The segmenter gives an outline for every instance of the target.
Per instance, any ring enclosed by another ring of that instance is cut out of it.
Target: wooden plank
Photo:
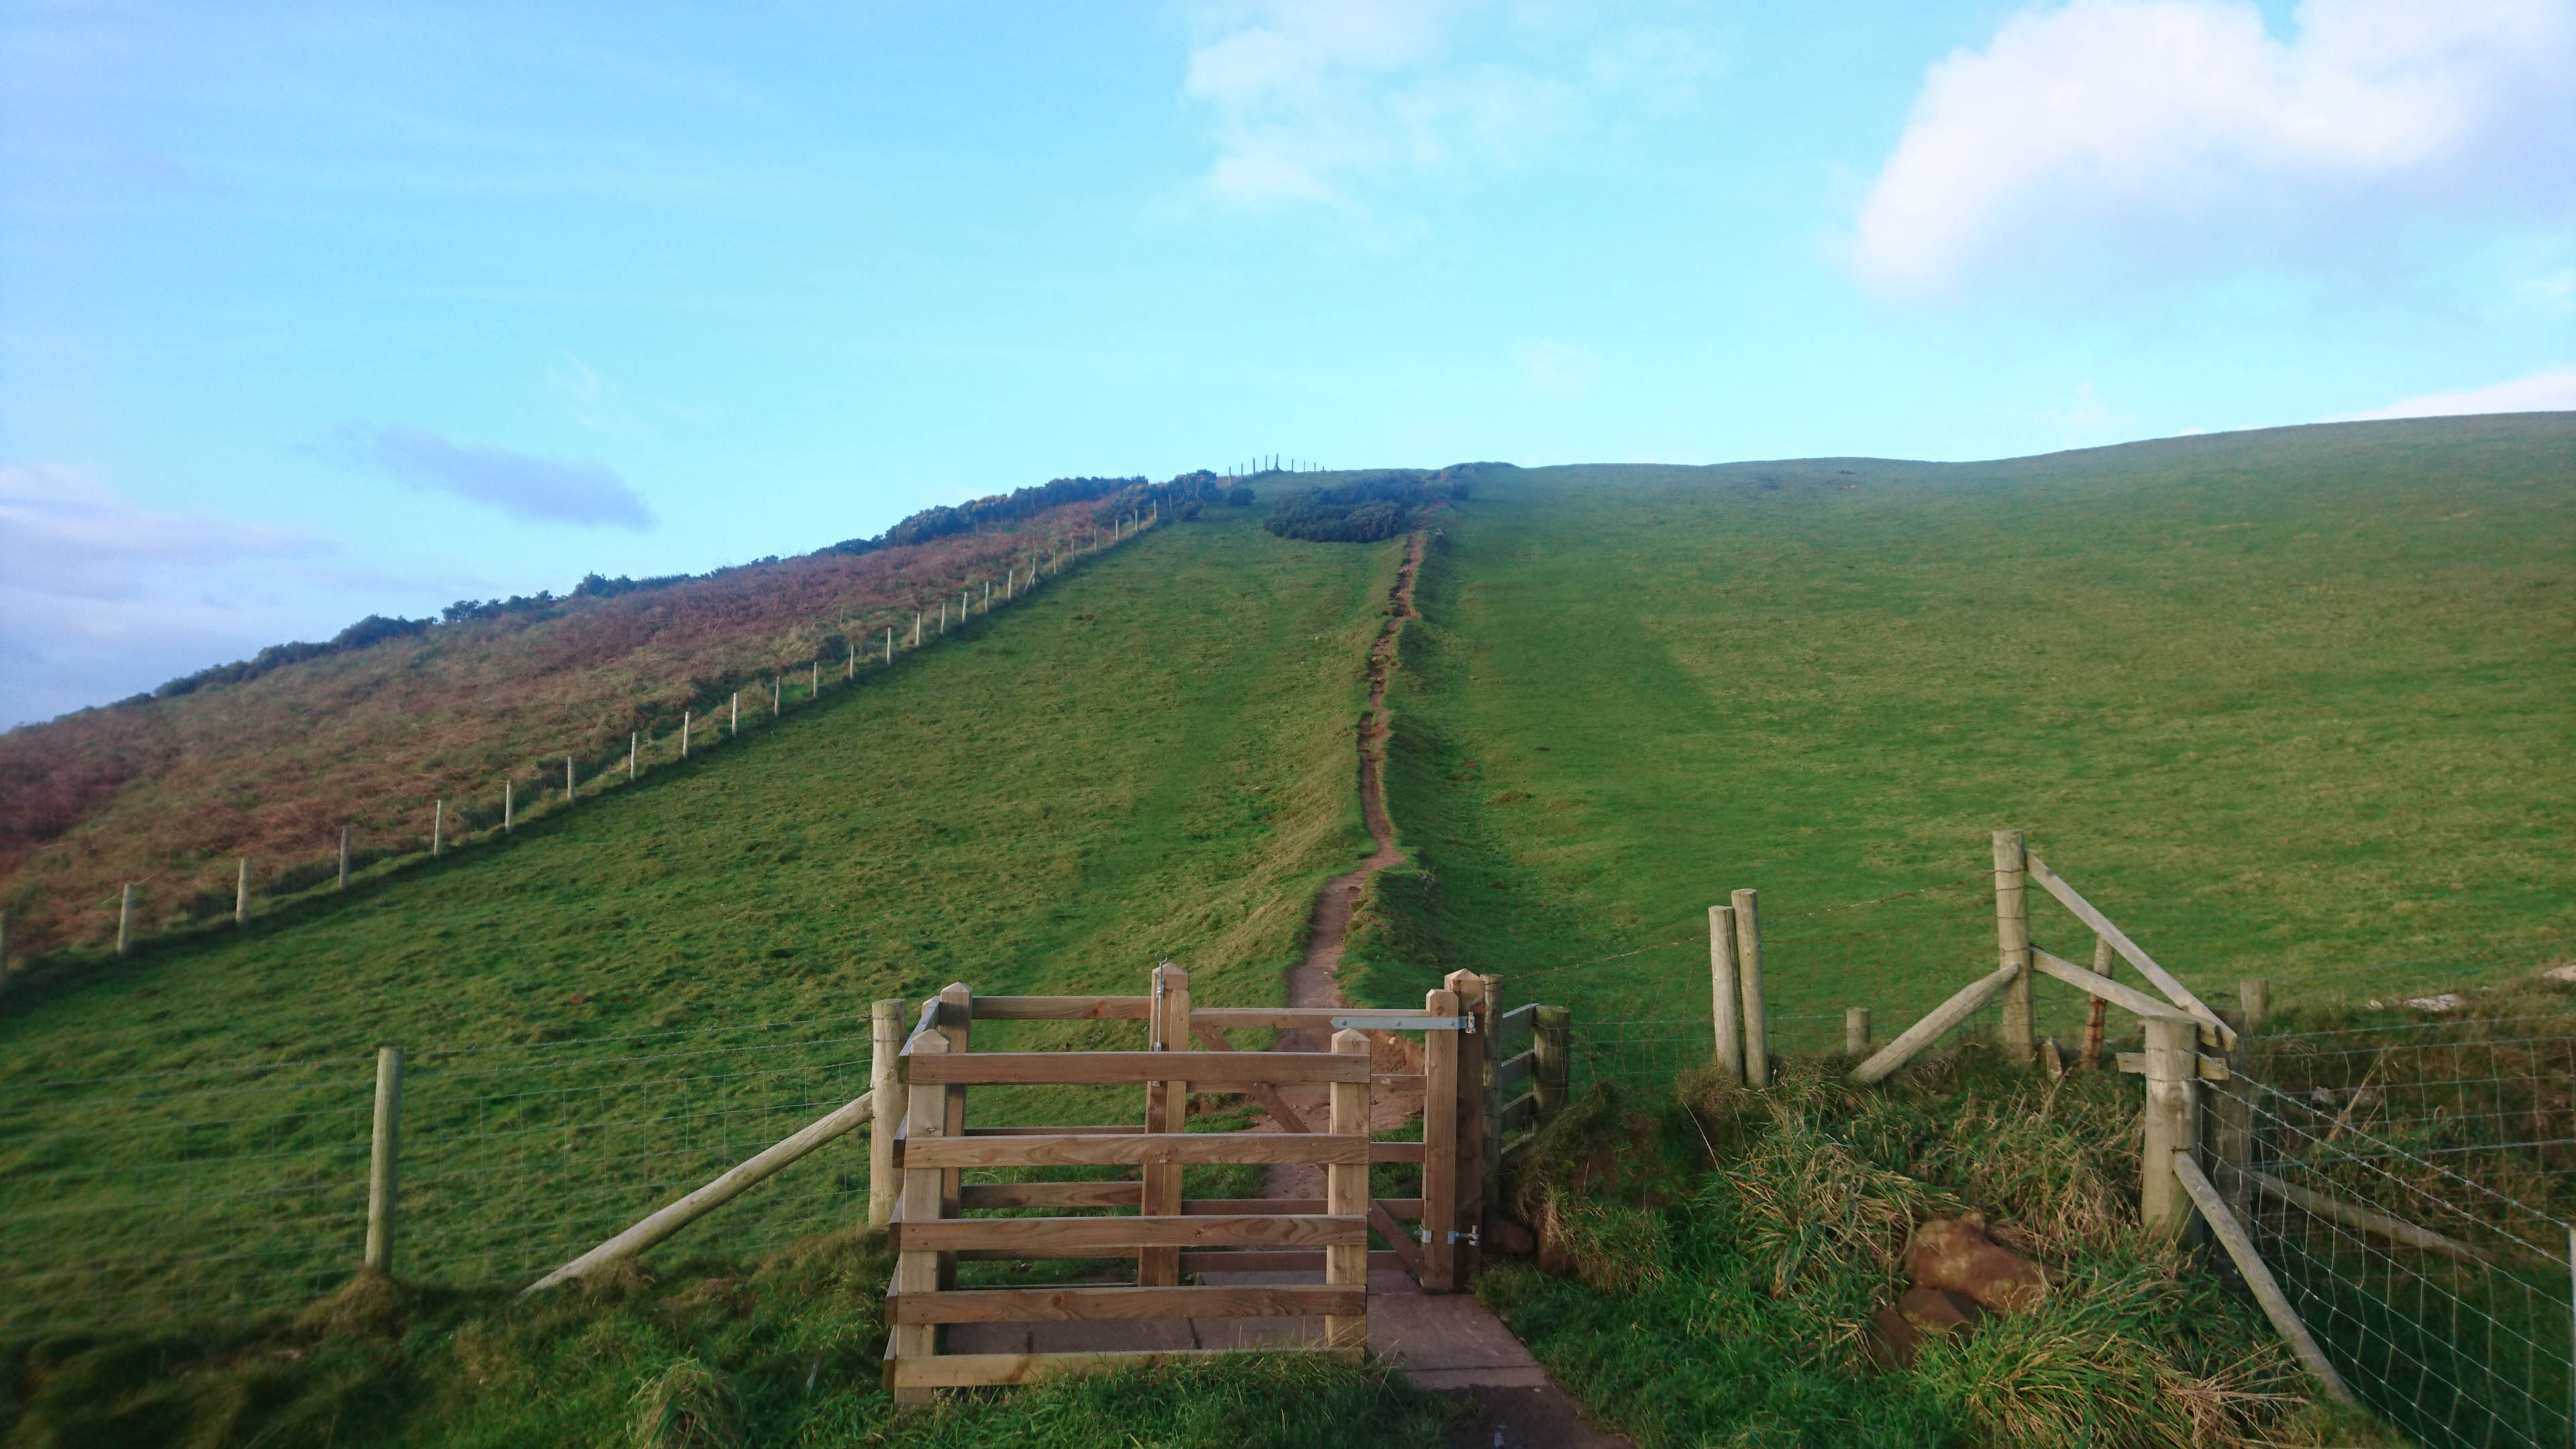
[[[2085,968],[2034,945],[2029,948],[2035,965],[2044,974],[2141,1017],[2189,1017],[2180,1008]]]
[[[1425,1036],[1425,1084],[1423,1111],[1424,1165],[1420,1184],[1425,1205],[1423,1223],[1431,1238],[1419,1251],[1416,1277],[1427,1292],[1452,1292],[1458,1287],[1453,1233],[1457,1228],[1461,1183],[1458,1138],[1461,1080],[1459,1066],[1460,1032],[1438,1032]],[[1451,988],[1426,992],[1425,1015],[1456,1015],[1461,995]]]
[[[1259,1163],[1327,1164],[1378,1160],[1365,1136],[1244,1132],[1140,1134],[1113,1136],[1040,1136],[922,1140],[906,1142],[906,1166],[975,1167]]]
[[[1141,1125],[1131,1124],[1108,1124],[1104,1125],[1038,1125],[970,1127],[962,1134],[967,1137],[1045,1136],[1106,1136],[1133,1135],[1148,1130]]]
[[[2220,1047],[2232,1050],[2236,1034],[2214,1012],[2126,936],[2124,932],[2057,875],[2035,854],[2026,856],[2028,874],[2142,974],[2175,1004],[2218,1035]]]
[[[1142,1184],[1133,1180],[1120,1182],[966,1184],[961,1189],[961,1209],[1002,1209],[1076,1207],[1110,1208],[1139,1206],[1142,1199]]]
[[[926,1402],[935,1389],[1024,1384],[1062,1373],[1086,1372],[1131,1365],[1203,1360],[1245,1351],[1237,1350],[1178,1349],[1040,1354],[956,1354],[927,1359],[898,1359],[893,1374],[898,1395],[908,1392],[922,1396],[905,1402]],[[1298,1348],[1348,1363],[1362,1362],[1362,1348]]]
[[[1365,1349],[1367,1334],[1365,1294],[1367,1279],[1367,1207],[1369,1170],[1365,1153],[1358,1162],[1333,1164],[1326,1169],[1329,1217],[1312,1221],[1356,1223],[1360,1229],[1356,1239],[1338,1239],[1326,1244],[1324,1283],[1363,1290],[1362,1313],[1327,1316],[1323,1341],[1327,1347]],[[1329,1129],[1334,1135],[1364,1137],[1368,1129],[1371,1089],[1364,1071],[1356,1081],[1334,1083],[1329,1092]],[[1368,1038],[1360,1030],[1342,1029],[1335,1032],[1330,1043],[1335,1054],[1365,1065],[1371,1056]]]
[[[1497,1039],[1503,1033],[1533,1024],[1533,1017],[1540,1004],[1533,1002],[1503,1013],[1499,1017],[1495,1032]]]
[[[1323,1053],[1173,1051],[1169,1052],[1102,1052],[979,1053],[941,1057],[905,1057],[906,1083],[965,1085],[1028,1084],[1069,1085],[1134,1085],[1170,1080],[1207,1088],[1257,1081],[1271,1084],[1364,1081],[1369,1074],[1366,1060],[1355,1063]]]
[[[1497,1086],[1507,1087],[1528,1079],[1534,1074],[1537,1054],[1535,1048],[1501,1062],[1495,1069],[1494,1075]]]
[[[1372,1142],[1369,1147],[1367,1159],[1370,1163],[1420,1163],[1424,1161],[1424,1144],[1417,1142]]]
[[[1502,1200],[1500,1111],[1505,1093],[1493,1080],[1493,1066],[1501,1054],[1501,1037],[1493,1022],[1503,1012],[1503,981],[1499,975],[1483,974],[1460,978],[1473,986],[1461,992],[1462,1008],[1479,1017],[1481,1030],[1461,1044],[1459,1153],[1461,1182],[1459,1225],[1474,1232],[1477,1239],[1459,1246],[1459,1287],[1470,1288],[1483,1267],[1481,1241],[1491,1233],[1490,1215],[1499,1211]]]
[[[1231,1053],[1188,1053],[1190,997],[1189,972],[1168,962],[1154,968],[1151,991],[1155,1012],[1149,1028],[1149,1056],[1161,1063],[1177,1062],[1184,1055],[1225,1057]],[[1156,1070],[1147,1090],[1147,1131],[1162,1134],[1185,1133],[1188,1086],[1182,1075],[1167,1068]],[[1165,1159],[1145,1162],[1142,1172],[1142,1214],[1156,1216],[1180,1215],[1183,1168]],[[1139,1251],[1137,1284],[1142,1287],[1173,1287],[1181,1283],[1177,1248],[1156,1246]]]
[[[1499,1130],[1509,1132],[1531,1125],[1539,1117],[1537,1096],[1534,1092],[1517,1098],[1505,1105],[1500,1114],[1501,1124]]]
[[[980,1020],[1147,1020],[1150,1014],[1150,998],[1142,996],[980,996],[972,1002],[973,1016]]]
[[[1370,1080],[1372,1087],[1379,1092],[1400,1092],[1408,1095],[1417,1094],[1424,1090],[1425,1078],[1419,1074],[1371,1073]]]
[[[1043,1250],[1060,1256],[1138,1248],[1235,1246],[1252,1247],[1329,1247],[1367,1243],[1365,1215],[1358,1212],[1338,1215],[1255,1214],[1247,1215],[952,1219],[902,1223],[895,1228],[897,1247],[904,1252],[999,1248]]]
[[[2188,1152],[2176,1152],[2173,1157],[2175,1174],[2239,1269],[2270,1321],[2290,1346],[2299,1360],[2336,1400],[2348,1404],[2357,1402],[2321,1349],[2300,1320],[2244,1230]]]
[[[1251,1083],[1246,1085],[1246,1092],[1256,1100],[1273,1119],[1290,1132],[1305,1133],[1312,1130],[1297,1111],[1266,1083]],[[1192,1034],[1210,1050],[1231,1052],[1236,1049],[1221,1029],[1194,1019],[1191,1024]]]
[[[521,1291],[523,1296],[581,1276],[606,1263],[632,1257],[661,1242],[822,1145],[875,1118],[874,1095],[871,1091],[812,1123],[667,1206],[652,1213],[590,1251],[561,1266]]]
[[[888,1297],[888,1321],[893,1324],[1076,1321],[1341,1315],[1365,1312],[1365,1289],[1316,1285],[1269,1286],[1111,1287],[1059,1287],[959,1290],[918,1298]]]
[[[1321,1249],[1279,1250],[1184,1251],[1181,1267],[1185,1273],[1200,1274],[1214,1272],[1313,1272],[1321,1275],[1326,1253]]]
[[[957,982],[943,988],[935,998],[939,1004],[939,1034],[948,1044],[948,1056],[961,1057],[971,1051],[972,991],[965,983]],[[942,1092],[947,1106],[943,1136],[953,1139],[965,1136],[968,1093],[962,1090],[947,1090]],[[952,1169],[942,1173],[942,1216],[954,1217],[959,1211],[962,1172]],[[942,1260],[941,1288],[954,1286],[954,1260]],[[898,1061],[898,1075],[902,1074],[903,1063]]]
[[[2477,1248],[2402,1219],[2293,1184],[2260,1170],[2248,1170],[2246,1175],[2255,1186],[2294,1205],[2329,1218],[2351,1228],[2426,1251],[2491,1268],[2494,1262]]]
[[[1372,1200],[1368,1214],[1370,1224],[1395,1255],[1406,1272],[1419,1282],[1425,1277],[1426,1269],[1417,1237],[1396,1221],[1391,1212],[1382,1202]]]
[[[1881,1081],[1987,1003],[2019,977],[2022,968],[2018,963],[2004,966],[1962,989],[1853,1070],[1852,1080],[1866,1085]]]
[[[1192,1015],[1193,1023],[1204,1023],[1225,1030],[1249,1028],[1328,1028],[1335,1017],[1357,1015],[1373,1017],[1412,1017],[1420,1014],[1409,1011],[1346,1006],[1327,1008],[1276,1007],[1250,1008],[1196,1008]]]

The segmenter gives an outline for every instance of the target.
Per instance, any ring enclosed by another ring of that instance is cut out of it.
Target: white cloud
[[[314,553],[327,547],[312,536],[264,525],[238,523],[212,517],[156,513],[128,503],[82,470],[53,465],[0,464],[0,576],[11,590],[98,600],[134,598],[143,592],[149,574],[174,568],[199,568],[242,560]]]
[[[2576,410],[2576,366],[2554,368],[2489,386],[2425,394],[2332,420],[2349,421],[2434,417],[2476,414]]]
[[[319,453],[345,465],[383,471],[408,487],[445,492],[528,519],[593,527],[611,526],[643,531],[656,522],[648,506],[614,470],[595,461],[543,458],[490,445],[457,443],[424,428],[397,425],[374,430],[348,428]]]
[[[2120,221],[2180,213],[2215,217],[2295,205],[2303,194],[2474,178],[2564,200],[2572,94],[2565,77],[2576,64],[2576,4],[2555,0],[2304,0],[2291,40],[2274,39],[2254,6],[2221,0],[2078,0],[2061,8],[2024,12],[2006,23],[1983,52],[1960,51],[1931,67],[1906,130],[1861,205],[1853,258],[1865,276],[1900,291],[1945,283],[2010,231],[2092,214]]]
[[[1708,58],[1682,31],[1655,25],[1634,5],[1611,12],[1476,0],[1252,0],[1203,7],[1183,86],[1184,97],[1202,108],[1217,152],[1204,182],[1217,197],[1237,204],[1354,203],[1357,187],[1389,180],[1509,171],[1594,120],[1610,103],[1668,109],[1686,101]]]

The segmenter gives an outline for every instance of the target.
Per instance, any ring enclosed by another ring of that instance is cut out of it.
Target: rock
[[[1870,1359],[1882,1369],[1894,1369],[1910,1365],[1924,1341],[1922,1333],[1911,1325],[1895,1307],[1882,1307],[1873,1314],[1863,1346]]]
[[[1955,1291],[1987,1310],[2008,1313],[2034,1305],[2046,1292],[2046,1275],[2036,1262],[1996,1243],[1985,1233],[1982,1215],[1972,1214],[1964,1217],[1929,1221],[1917,1228],[1908,1251],[1908,1272],[1917,1286]]]
[[[1985,1312],[1973,1299],[1952,1290],[1918,1285],[1910,1289],[1899,1299],[1896,1310],[1905,1322],[1926,1336],[1940,1336],[1973,1328]]]
[[[1529,1257],[1537,1252],[1537,1240],[1531,1229],[1506,1214],[1496,1212],[1487,1214],[1485,1226],[1485,1246],[1488,1251],[1515,1257]]]

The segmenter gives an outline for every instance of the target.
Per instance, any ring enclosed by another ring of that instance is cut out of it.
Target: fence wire
[[[304,1304],[344,1283],[360,1263],[365,1233],[375,1072],[373,1057],[59,1081],[16,1087],[0,1117],[0,1333],[16,1336],[264,1313]],[[869,1020],[857,1016],[599,1040],[422,1052],[406,1066],[394,1270],[406,1278],[475,1286],[524,1283],[858,1095],[868,1086]],[[864,1215],[865,1150],[843,1141],[743,1195],[701,1239],[727,1254],[754,1252]]]
[[[2570,1114],[2576,1052],[2563,1021],[2450,1021],[2376,1032],[2340,1031],[2259,1040],[2231,1081],[2205,1084],[2214,1121],[2243,1124],[2242,1164],[2218,1153],[2219,1184],[2251,1224],[2260,1250],[2299,1314],[2358,1397],[2402,1432],[2426,1446],[2564,1446],[2576,1439],[2571,1353],[2576,1347],[2576,1121]]]

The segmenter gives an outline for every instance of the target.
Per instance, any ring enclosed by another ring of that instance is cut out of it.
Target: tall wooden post
[[[444,802],[442,797],[434,803],[432,853],[434,858],[443,853]]]
[[[2198,1032],[2194,1019],[2180,1016],[2144,1018],[2146,1095],[2141,1186],[2141,1222],[2150,1232],[2178,1235],[2187,1230],[2193,1218],[2193,1206],[2172,1165],[2175,1152],[2196,1150],[2198,1117],[2196,1099]]]
[[[251,898],[251,858],[244,857],[239,860],[236,887],[236,899],[234,916],[237,927],[246,929],[249,921]]]
[[[738,736],[739,728],[739,708],[740,690],[735,690],[731,696],[728,736]]]
[[[1999,967],[2014,967],[2018,974],[2003,988],[2000,1050],[2009,1062],[2026,1066],[2035,1060],[2037,1047],[2032,992],[2032,962],[2027,910],[2027,857],[2024,833],[2018,830],[1998,830],[1992,836],[1999,954]]]
[[[955,982],[940,990],[939,1034],[952,1054],[963,1054],[971,1050],[972,990],[965,983]],[[965,1137],[968,1095],[964,1087],[948,1089],[942,1101],[944,1136]],[[952,1168],[940,1172],[940,1215],[956,1218],[961,1210],[962,1169]],[[953,1252],[940,1254],[939,1267],[941,1287],[954,1287],[956,1256]]]
[[[1463,1176],[1458,1137],[1462,1084],[1459,1069],[1460,1031],[1433,1030],[1424,1032],[1423,1159],[1421,1179],[1423,1246],[1421,1287],[1428,1292],[1453,1292],[1457,1287],[1455,1236],[1460,1226],[1458,1208]],[[1459,993],[1444,989],[1425,992],[1424,1011],[1441,1018],[1459,1016]],[[1466,1164],[1467,1172],[1480,1172],[1480,1164]]]
[[[893,630],[889,626],[885,632],[885,663],[889,668],[891,664],[893,645]]]
[[[1730,1085],[1744,1082],[1743,1028],[1734,911],[1732,906],[1709,907],[1709,933],[1714,1060],[1722,1079]]]
[[[1872,1033],[1872,1009],[1865,1007],[1852,1007],[1845,1010],[1844,1054],[1857,1058],[1869,1056]]]
[[[907,1091],[898,1069],[906,1025],[903,999],[873,1001],[871,1017],[873,1053],[871,1071],[873,1123],[871,1130],[868,1224],[880,1228],[890,1223],[902,1190],[898,1170],[895,1166],[897,1131],[907,1112]]]
[[[924,610],[916,609],[916,618],[912,630],[911,647],[918,648],[922,645],[923,633]]]
[[[569,753],[565,759],[565,779],[566,803],[569,807],[577,799],[577,792],[574,759]]]
[[[819,698],[819,657],[809,663],[809,700]]]
[[[917,1142],[946,1136],[948,1098],[959,1089],[932,1084],[910,1091],[906,1106],[905,1132],[909,1141]],[[942,1216],[942,1169],[910,1167],[903,1172],[901,1207],[905,1224],[934,1221]],[[900,1250],[897,1254],[892,1286],[896,1295],[929,1295],[941,1287],[940,1255],[934,1251]],[[892,1327],[890,1352],[897,1360],[930,1358],[937,1351],[938,1325],[911,1324]],[[948,1054],[948,1043],[939,1032],[926,1032],[908,1044],[914,1055]],[[933,1399],[936,1391],[924,1388],[896,1388],[894,1395],[897,1404],[923,1404]]]
[[[504,829],[507,834],[513,829],[514,809],[514,781],[505,778],[504,813]]]
[[[783,675],[773,677],[773,718],[778,717],[783,711]]]
[[[2269,982],[2263,979],[2249,978],[2241,980],[2239,988],[2240,1004],[2244,1019],[2241,1031],[2242,1035],[2260,1035],[2264,1030],[2269,1016]]]
[[[1153,1017],[1148,1049],[1157,1052],[1186,1051],[1190,1046],[1189,1018],[1190,998],[1189,972],[1182,968],[1166,964],[1153,969],[1151,993]],[[1162,1079],[1147,1084],[1147,1133],[1186,1132],[1187,1083]],[[1144,1165],[1141,1212],[1148,1216],[1177,1216],[1181,1213],[1182,1166],[1167,1163]],[[1179,1249],[1166,1247],[1140,1249],[1138,1284],[1149,1288],[1179,1285]]]
[[[381,1046],[378,1055],[370,1161],[367,1228],[363,1262],[366,1269],[389,1276],[392,1270],[398,1184],[399,1132],[403,1055],[399,1046]]]
[[[1445,988],[1457,994],[1460,1014],[1475,1018],[1474,1031],[1459,1038],[1457,1156],[1459,1162],[1457,1228],[1469,1234],[1452,1259],[1458,1288],[1469,1288],[1481,1270],[1481,1245],[1488,1216],[1501,1205],[1500,1120],[1502,1086],[1495,1075],[1503,1060],[1497,1046],[1503,996],[1503,979],[1497,975],[1459,971],[1443,979]]]
[[[853,683],[855,679],[857,648],[854,635],[845,634],[845,648],[847,652],[847,668],[845,683]]]
[[[637,778],[640,749],[640,731],[630,731],[629,778],[631,783]]]
[[[1763,974],[1757,891],[1742,888],[1732,893],[1739,977],[1743,1011],[1745,1081],[1750,1087],[1767,1087],[1771,1081],[1767,1036],[1767,1009]]]
[[[1329,1131],[1337,1136],[1367,1136],[1371,1085],[1363,1082],[1334,1082],[1329,1088]],[[1327,1166],[1327,1214],[1358,1218],[1367,1214],[1368,1170],[1366,1163],[1348,1164],[1337,1163]],[[1367,1280],[1367,1246],[1363,1243],[1326,1247],[1325,1280],[1326,1285],[1365,1288]],[[1366,1315],[1344,1315],[1325,1318],[1325,1346],[1365,1348],[1367,1329]],[[1333,1034],[1332,1051],[1366,1056],[1370,1049],[1367,1036],[1359,1030],[1343,1029]]]
[[[351,842],[351,827],[344,823],[340,836],[338,854],[338,873],[336,889],[345,890],[350,874]]]
[[[2080,1062],[2085,1069],[2099,1068],[2107,1017],[2107,1003],[2101,996],[2088,996],[2088,1009]],[[2096,936],[2091,968],[2096,976],[2111,977],[2115,953],[2107,938]]]
[[[680,751],[680,758],[685,761],[689,754],[693,719],[691,711],[684,709],[683,730]]]
[[[1533,1011],[1533,1089],[1538,1120],[1549,1120],[1566,1105],[1570,1092],[1570,1007],[1541,1005]]]

